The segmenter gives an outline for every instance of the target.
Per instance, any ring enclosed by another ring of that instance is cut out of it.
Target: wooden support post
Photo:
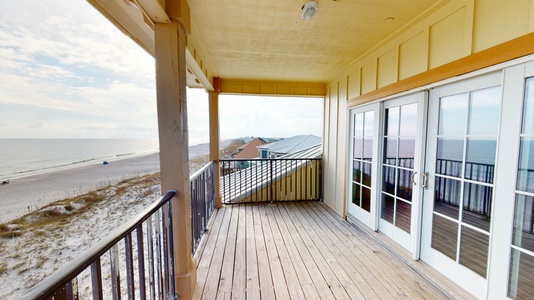
[[[210,160],[214,162],[214,175],[215,205],[218,209],[222,207],[222,200],[220,190],[220,179],[219,146],[220,141],[219,130],[219,90],[220,86],[219,82],[219,78],[213,78],[214,91],[209,91],[209,111],[210,145]]]
[[[174,266],[176,290],[180,299],[191,299],[196,283],[196,268],[192,255],[191,220],[191,202],[189,168],[186,81],[185,34],[182,25],[177,20],[173,20],[169,23],[154,23],[155,41],[156,75],[158,121],[160,152],[161,176],[161,182],[162,194],[171,189],[177,192],[176,196],[172,201],[174,252]]]

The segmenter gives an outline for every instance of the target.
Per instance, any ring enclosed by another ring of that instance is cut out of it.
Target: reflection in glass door
[[[410,233],[411,207],[414,170],[414,160],[416,127],[417,103],[413,103],[407,105],[388,108],[385,111],[384,154],[383,160],[382,187],[381,197],[382,203],[381,218],[392,224],[407,233]]]
[[[425,194],[425,201],[422,249],[422,259],[471,290],[482,289],[476,292],[484,293],[488,262],[492,202],[493,200],[496,153],[502,93],[500,72],[483,78],[477,78],[467,82],[458,83],[431,91],[430,98],[426,164],[432,183],[429,192]],[[473,272],[464,272],[465,267]]]
[[[379,230],[390,237],[410,251],[415,251],[411,238],[414,215],[414,202],[419,194],[413,185],[416,181],[417,169],[419,165],[417,161],[420,151],[418,151],[421,133],[419,127],[421,116],[422,93],[384,102],[382,137],[381,184],[379,198],[380,203]]]
[[[371,177],[372,173],[373,134],[374,122],[374,111],[367,111],[369,112],[355,114],[354,118],[353,165],[352,190],[353,188],[352,199],[352,203],[365,211],[370,212],[371,202],[371,191],[372,181]]]
[[[517,173],[517,177],[515,205],[512,238],[509,282],[508,287],[508,296],[515,299],[525,299],[534,297],[533,273],[534,267],[534,78],[529,78],[526,82],[525,102],[523,108],[523,114],[522,127],[520,137],[520,146],[519,161]]]
[[[491,206],[492,199],[500,103],[501,87],[492,87],[486,89],[440,98],[435,179],[434,213],[432,228],[432,247],[459,263],[471,269],[482,277],[486,276],[490,228]]]
[[[376,150],[377,146],[376,133],[376,124],[375,126],[378,105],[372,105],[351,111],[350,126],[351,148],[349,174],[349,202],[347,206],[347,212],[368,226],[374,229],[374,223],[376,219],[372,215],[375,211],[374,207],[375,203],[372,199],[375,193],[372,188],[374,187],[376,179],[376,168],[373,164],[376,159]]]

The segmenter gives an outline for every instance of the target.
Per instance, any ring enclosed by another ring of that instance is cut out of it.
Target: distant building
[[[248,159],[257,158],[258,154],[257,147],[268,143],[263,139],[258,137],[253,139],[249,142],[241,146],[237,149],[237,152],[232,155],[233,158],[240,159]]]
[[[277,158],[281,156],[293,153],[318,145],[322,143],[322,138],[312,135],[298,135],[290,138],[285,139],[272,143],[257,146],[258,154],[258,158]]]

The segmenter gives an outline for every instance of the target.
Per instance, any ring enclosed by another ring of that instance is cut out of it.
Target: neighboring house
[[[234,157],[232,158],[241,159],[248,159],[257,158],[258,154],[257,147],[268,143],[263,139],[258,137],[256,138],[255,138],[249,142],[243,145],[238,148],[238,152],[232,155]]]
[[[284,139],[273,143],[257,146],[259,158],[277,158],[281,156],[297,152],[302,150],[322,143],[322,138],[312,135],[298,135],[290,138]]]

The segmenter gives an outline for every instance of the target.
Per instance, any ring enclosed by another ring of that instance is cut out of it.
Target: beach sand
[[[106,165],[100,164],[58,171],[15,179],[11,180],[9,184],[0,185],[0,204],[2,208],[0,215],[0,224],[4,223],[38,209],[54,201],[76,196],[106,186],[115,184],[123,180],[147,174],[158,173],[160,169],[159,158],[159,153],[152,154],[119,160],[111,161]]]
[[[79,167],[19,178],[11,179],[9,184],[0,185],[0,224],[8,222],[45,206],[52,202],[77,196],[107,186],[116,184],[123,180],[155,173],[160,171],[159,153],[145,155],[111,161],[106,165],[101,164]],[[191,165],[191,173],[204,166],[206,162],[202,160],[197,161],[194,159],[209,155],[209,143],[189,146],[189,157]],[[238,145],[235,140],[226,140],[220,142],[221,157],[225,157],[234,152]]]

